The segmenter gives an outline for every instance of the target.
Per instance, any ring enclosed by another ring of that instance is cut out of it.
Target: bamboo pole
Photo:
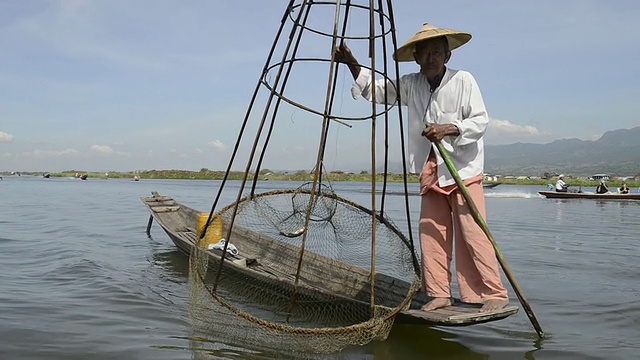
[[[487,236],[494,248],[498,260],[506,276],[514,290],[533,326],[540,338],[544,338],[544,333],[541,327],[524,295],[524,294],[510,269],[490,231],[487,224],[482,216],[479,212],[468,190],[455,167],[441,141],[434,142],[446,165],[467,203],[473,215],[475,220]]]

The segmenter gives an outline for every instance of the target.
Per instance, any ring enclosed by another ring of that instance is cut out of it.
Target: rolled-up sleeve
[[[360,98],[365,90],[365,88],[369,87],[371,73],[368,69],[361,68],[361,69],[357,78],[353,84],[351,90],[352,97],[356,100]]]
[[[373,101],[373,95],[375,92],[375,103],[381,104],[385,103],[391,105],[395,105],[397,97],[396,87],[397,87],[395,83],[386,79],[380,79],[373,82],[371,70],[362,68],[351,89],[352,98],[356,99],[362,97],[369,101]]]

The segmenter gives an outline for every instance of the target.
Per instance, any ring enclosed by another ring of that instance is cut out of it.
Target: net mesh
[[[374,340],[386,339],[398,312],[407,308],[420,285],[417,266],[411,245],[390,219],[339,196],[327,185],[306,183],[295,189],[273,191],[245,197],[216,213],[215,217],[222,223],[224,240],[214,243],[205,236],[198,240],[190,256],[190,311],[194,327],[203,334],[223,336],[245,346],[251,344],[264,348],[288,349],[293,352],[324,353],[337,351],[348,345],[362,345]]]

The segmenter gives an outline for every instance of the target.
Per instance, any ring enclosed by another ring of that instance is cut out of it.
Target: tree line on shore
[[[51,173],[50,177],[75,177],[76,173],[88,174],[88,177],[94,179],[99,178],[132,179],[136,176],[140,179],[165,179],[188,180],[221,180],[225,178],[225,171],[217,171],[204,168],[198,171],[172,169],[168,170],[152,170],[102,173],[71,170],[58,173]],[[313,180],[314,172],[302,170],[294,171],[272,171],[264,168],[256,177],[255,173],[248,173],[247,180],[252,181],[255,177],[259,181],[296,181],[300,182]],[[371,182],[372,178],[371,174],[365,170],[358,173],[337,171],[322,174],[323,179],[331,181]],[[496,183],[518,185],[545,185],[556,181],[552,179],[536,178],[534,179],[501,178],[491,181],[485,181],[485,183]],[[566,180],[571,186],[596,187],[598,181],[568,176]],[[632,180],[612,180],[607,182],[610,186],[619,186],[624,182],[631,187],[640,187],[640,182]],[[227,180],[243,180],[246,174],[241,171],[231,171],[227,176]],[[387,174],[386,181],[391,182],[402,182],[405,177],[401,174]],[[419,183],[419,176],[415,174],[407,174],[408,183]],[[375,182],[382,182],[384,178],[383,174],[376,174]]]

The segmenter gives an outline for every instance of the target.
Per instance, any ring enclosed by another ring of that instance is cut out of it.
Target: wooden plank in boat
[[[161,209],[165,207],[170,207],[181,206],[175,202],[164,202],[166,203],[147,204],[151,211],[155,211],[157,209]]]
[[[174,212],[179,210],[181,206],[177,205],[172,205],[174,206],[156,206],[152,207],[152,211],[157,213]]]
[[[146,197],[148,198],[143,198],[144,203],[148,206],[152,206],[151,207],[160,205],[165,204],[176,204],[175,200],[169,197],[164,198],[166,199],[161,200],[157,200],[157,198]]]
[[[172,201],[173,199],[172,197],[168,196],[157,196],[152,197],[148,197],[144,198],[145,203],[161,202],[166,201]]]
[[[407,324],[424,324],[450,326],[463,326],[499,320],[515,314],[519,311],[517,306],[508,306],[499,310],[488,312],[479,312],[481,305],[476,305],[459,303],[455,303],[454,305],[427,312],[417,309],[412,309],[401,312],[396,319],[396,323]]]
[[[190,229],[183,229],[183,231],[177,231],[177,235],[181,236],[182,237],[187,241],[193,244],[196,242],[196,233]]]

